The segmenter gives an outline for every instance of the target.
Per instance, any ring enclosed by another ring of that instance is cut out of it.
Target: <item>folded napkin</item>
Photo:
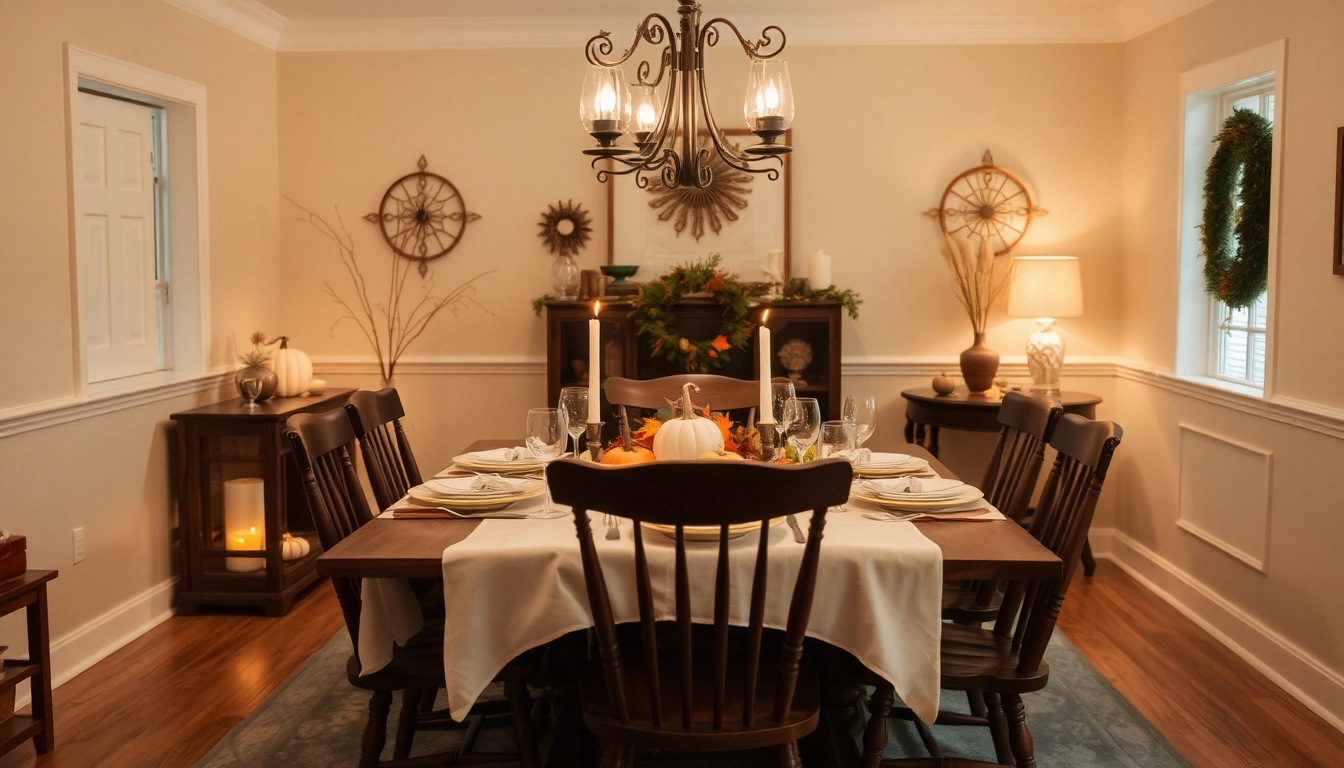
[[[467,454],[468,458],[478,461],[501,463],[525,461],[531,458],[530,454],[524,446],[499,448],[485,451],[471,452]]]
[[[869,466],[875,468],[888,468],[900,466],[912,462],[913,457],[907,454],[896,453],[874,452],[868,449],[861,449],[862,461],[857,462],[857,466]]]
[[[953,495],[966,484],[959,480],[944,478],[924,478],[908,476],[893,479],[877,480],[868,480],[864,482],[864,488],[877,495],[891,497],[917,495],[924,496],[948,496]]]
[[[474,491],[494,491],[519,492],[527,489],[534,481],[511,479],[495,474],[483,474],[475,477],[470,484],[470,489]]]

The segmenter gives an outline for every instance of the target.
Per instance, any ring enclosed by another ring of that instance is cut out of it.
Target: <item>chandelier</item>
[[[615,175],[635,174],[637,186],[647,188],[646,174],[660,175],[663,186],[705,188],[711,184],[710,145],[725,165],[744,172],[764,174],[776,181],[789,147],[779,142],[793,120],[794,108],[787,63],[776,59],[786,44],[782,28],[767,25],[756,42],[747,41],[732,22],[720,16],[700,24],[701,5],[695,0],[679,0],[677,27],[660,13],[649,14],[637,27],[634,43],[618,58],[608,59],[614,49],[609,32],[602,30],[586,43],[588,66],[579,107],[582,124],[598,143],[583,154],[590,155],[600,183]],[[721,26],[732,32],[751,61],[744,106],[747,126],[762,143],[740,150],[726,142],[709,107],[704,71],[704,52],[717,44]],[[652,67],[647,59],[639,62],[634,83],[628,83],[623,66],[642,42],[663,47],[657,73],[650,79]],[[635,149],[616,145],[626,133],[633,139]],[[605,160],[613,161],[608,167],[597,168]],[[772,32],[778,35],[777,47]]]

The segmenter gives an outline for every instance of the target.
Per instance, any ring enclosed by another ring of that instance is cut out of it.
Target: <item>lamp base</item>
[[[1038,321],[1042,327],[1030,336],[1026,345],[1028,368],[1033,378],[1032,393],[1060,394],[1060,376],[1064,355],[1064,345],[1062,340],[1053,329],[1054,319],[1041,317]]]

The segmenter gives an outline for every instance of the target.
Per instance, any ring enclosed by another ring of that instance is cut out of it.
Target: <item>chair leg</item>
[[[971,716],[977,717],[987,717],[987,708],[983,694],[977,691],[966,691]]]
[[[385,745],[387,732],[387,720],[391,707],[393,696],[389,691],[377,691],[372,694],[369,705],[369,718],[361,740],[361,755],[358,768],[377,768]]]
[[[803,764],[799,755],[798,745],[796,741],[791,741],[787,743],[779,745],[776,749],[776,766],[779,768],[803,768]]]
[[[532,700],[525,682],[521,680],[510,680],[505,682],[505,695],[511,710],[521,768],[540,768],[540,760],[532,716]]]
[[[1090,541],[1085,538],[1081,559],[1083,566],[1085,577],[1092,577],[1096,569],[1096,562],[1090,546]]]
[[[996,754],[996,761],[1003,765],[1009,765],[1013,763],[1013,758],[1009,740],[1009,725],[1003,709],[1002,701],[998,693],[985,693],[984,698],[986,703],[987,717]]]
[[[921,739],[932,758],[939,759],[943,758],[940,747],[934,737],[928,724],[916,717],[913,722]]]
[[[610,741],[604,739],[601,744],[600,768],[632,768],[634,752],[633,748],[626,745]]]
[[[1004,694],[1004,702],[1010,727],[1010,744],[1017,768],[1035,768],[1036,764],[1034,760],[1034,742],[1026,723],[1024,704],[1018,694]]]
[[[407,689],[402,692],[402,704],[399,716],[394,743],[393,760],[404,760],[409,757],[418,720],[418,711],[422,695],[421,689]]]
[[[888,741],[889,718],[894,696],[894,690],[889,684],[883,684],[876,687],[869,701],[870,718],[864,733],[864,749],[862,757],[862,768],[880,768],[882,756]]]
[[[433,711],[434,704],[436,700],[438,689],[428,688],[423,690],[419,704],[419,712],[422,714],[427,714]]]

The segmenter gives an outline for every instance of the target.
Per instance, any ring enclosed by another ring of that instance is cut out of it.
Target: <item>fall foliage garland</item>
[[[643,286],[633,301],[633,308],[629,315],[634,322],[637,335],[647,337],[651,345],[651,357],[663,356],[670,362],[681,361],[688,372],[698,372],[718,367],[730,358],[730,350],[747,348],[753,324],[747,320],[749,303],[745,289],[738,283],[737,276],[719,267],[721,257],[715,252],[707,259],[677,266],[670,272]],[[714,298],[724,307],[718,334],[711,340],[692,340],[677,333],[675,326],[676,317],[674,309],[676,302],[685,295],[702,292]]]

